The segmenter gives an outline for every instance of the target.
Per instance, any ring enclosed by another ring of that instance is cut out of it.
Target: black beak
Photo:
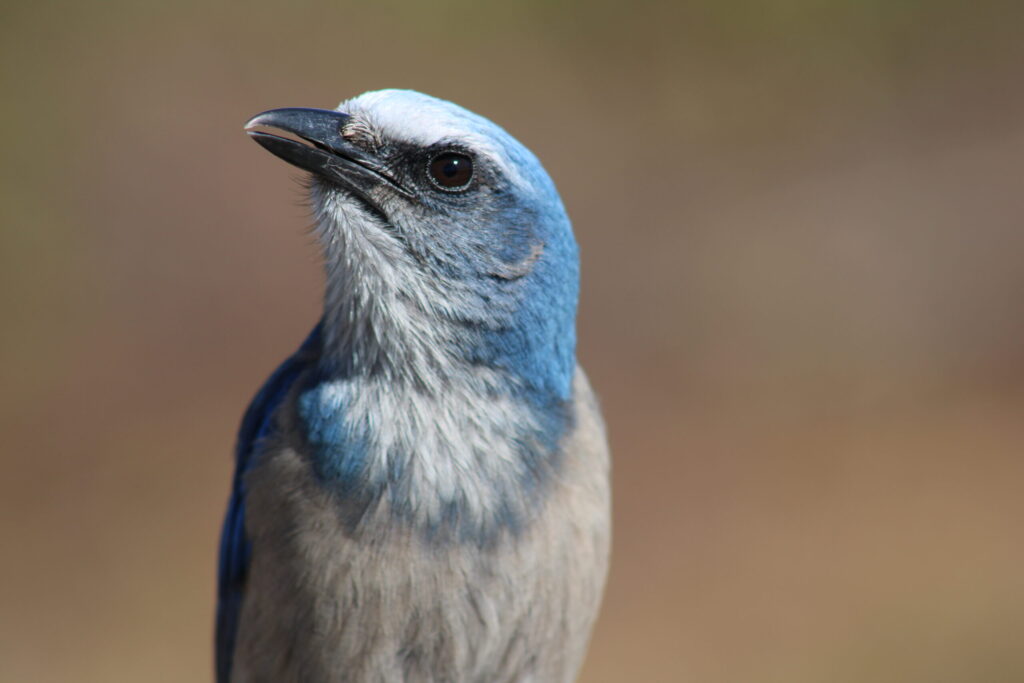
[[[266,111],[250,119],[245,126],[248,135],[271,153],[293,165],[330,181],[355,194],[379,210],[378,204],[370,194],[382,185],[407,198],[413,198],[412,194],[398,183],[377,158],[344,139],[340,130],[351,117],[347,114],[331,110],[304,108],[283,108]],[[257,126],[275,128],[298,137],[310,144],[256,130]]]

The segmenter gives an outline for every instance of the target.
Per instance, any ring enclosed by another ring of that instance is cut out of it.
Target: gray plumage
[[[239,433],[238,470],[222,543],[217,676],[221,683],[351,681],[564,682],[576,678],[599,606],[609,552],[609,461],[603,424],[589,384],[574,360],[577,250],[557,192],[535,158],[496,125],[448,103],[408,91],[380,91],[343,103],[338,112],[275,110],[253,119],[308,139],[313,147],[253,132],[266,149],[313,173],[311,194],[329,275],[323,320],[300,351],[281,367],[255,399]]]
[[[600,599],[608,558],[608,463],[603,430],[586,380],[580,371],[575,384],[578,427],[565,439],[565,467],[536,518],[519,538],[506,539],[485,551],[458,545],[434,546],[403,528],[394,528],[386,508],[378,509],[353,536],[338,519],[335,496],[316,482],[296,431],[294,416],[282,415],[281,437],[268,444],[260,466],[249,475],[249,529],[255,545],[267,551],[254,553],[239,636],[235,681],[460,681],[486,683],[509,681],[572,681],[581,663]]]

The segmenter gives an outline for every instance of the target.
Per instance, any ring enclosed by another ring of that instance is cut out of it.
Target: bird
[[[604,422],[594,393],[576,359],[576,315],[579,292],[579,254],[571,223],[553,182],[535,155],[498,125],[451,102],[410,90],[374,90],[344,101],[335,109],[283,108],[264,111],[246,123],[246,133],[267,151],[304,172],[325,274],[322,315],[302,345],[270,375],[243,416],[235,450],[235,471],[220,543],[214,665],[218,683],[359,681],[564,682],[577,677],[602,598],[610,553],[610,461]]]

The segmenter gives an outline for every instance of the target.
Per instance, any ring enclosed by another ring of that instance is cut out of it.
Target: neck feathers
[[[568,402],[540,407],[511,394],[496,394],[485,387],[493,382],[450,384],[446,391],[429,394],[408,385],[395,385],[381,378],[319,381],[299,395],[298,411],[306,426],[306,436],[318,477],[340,494],[346,518],[354,530],[383,514],[403,520],[427,536],[451,540],[487,542],[500,532],[515,533],[526,526],[539,508],[552,475],[559,467],[557,444],[572,419]]]
[[[317,476],[336,492],[346,518],[355,530],[382,514],[403,519],[427,536],[486,543],[501,533],[516,533],[538,512],[553,474],[559,468],[558,443],[572,422],[571,385],[574,370],[572,317],[575,309],[575,289],[569,301],[568,323],[526,304],[539,298],[530,288],[533,277],[498,278],[498,282],[454,276],[435,264],[425,263],[418,247],[385,223],[363,213],[337,209],[329,195],[317,203],[328,220],[320,221],[327,271],[322,350],[315,372],[310,373],[298,397],[297,410]]]

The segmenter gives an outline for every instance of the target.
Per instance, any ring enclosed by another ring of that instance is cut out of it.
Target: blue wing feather
[[[244,416],[239,430],[235,453],[236,465],[232,491],[223,527],[219,554],[218,597],[215,652],[217,683],[225,683],[229,680],[240,612],[243,598],[251,549],[245,530],[245,500],[244,477],[251,465],[255,445],[273,429],[272,416],[289,391],[296,378],[317,358],[320,345],[321,324],[318,324],[297,352],[287,359],[269,378],[255,396]]]

